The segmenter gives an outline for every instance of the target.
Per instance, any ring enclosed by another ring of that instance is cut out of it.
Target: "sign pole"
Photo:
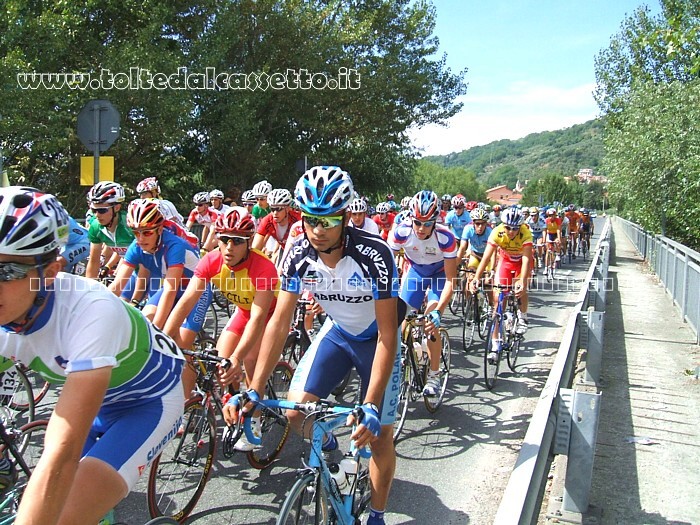
[[[101,108],[98,102],[95,102],[93,107],[94,127],[94,141],[95,145],[94,152],[94,184],[97,184],[99,181],[99,171],[100,137],[100,112]]]

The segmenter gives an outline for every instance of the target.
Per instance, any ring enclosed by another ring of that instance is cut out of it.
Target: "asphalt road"
[[[504,361],[494,391],[488,391],[483,384],[483,343],[478,339],[467,356],[462,348],[461,323],[450,314],[443,319],[449,330],[452,347],[452,371],[445,403],[435,414],[428,413],[420,399],[410,407],[408,420],[396,448],[398,459],[397,469],[386,517],[388,524],[491,524],[518,453],[532,413],[549,371],[588,264],[579,258],[561,269],[554,283],[547,283],[539,275],[536,288],[530,294],[530,326],[515,374],[511,372]],[[229,461],[220,454],[214,465],[213,473],[195,510],[186,523],[221,525],[274,523],[286,493],[295,480],[295,469],[299,466],[300,438],[291,436],[276,463],[266,470],[258,471],[249,466],[244,455],[237,454]],[[146,482],[143,478],[132,492],[115,510],[118,523],[140,525],[148,520],[145,488]],[[604,220],[597,219],[596,228],[601,229]]]

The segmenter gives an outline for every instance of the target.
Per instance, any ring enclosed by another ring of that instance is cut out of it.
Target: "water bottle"
[[[428,355],[429,357],[428,348],[428,340],[426,336],[424,335],[421,340],[421,364],[426,364],[429,360]]]
[[[349,492],[349,485],[347,476],[344,470],[340,468],[339,464],[335,463],[330,463],[328,466],[331,476],[335,481],[338,488],[341,494],[345,494]]]
[[[99,525],[112,525],[116,523],[115,519],[114,510],[112,509],[102,518],[98,524]]]
[[[346,488],[345,494],[349,495],[351,493],[355,479],[357,475],[359,466],[358,462],[353,455],[348,454],[341,460],[340,465],[341,470],[345,473],[348,483],[347,490]]]
[[[508,311],[503,314],[504,329],[509,332],[513,329],[514,323],[512,312]]]
[[[413,344],[413,349],[417,364],[419,365],[422,363],[423,353],[422,347],[420,343],[414,339]]]

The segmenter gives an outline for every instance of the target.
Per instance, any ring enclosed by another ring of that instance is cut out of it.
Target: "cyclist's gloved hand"
[[[359,423],[363,425],[375,436],[379,436],[381,429],[381,425],[378,412],[375,405],[370,403],[366,403],[362,405],[363,416],[359,422]]]
[[[434,328],[439,328],[441,323],[441,315],[439,310],[436,309],[431,311],[427,314],[430,321],[436,327]]]
[[[224,419],[228,425],[236,424],[241,416],[241,412],[244,414],[253,410],[254,406],[248,404],[252,401],[254,403],[259,402],[260,398],[256,391],[250,388],[249,390],[241,394],[237,394],[231,397],[223,407]]]

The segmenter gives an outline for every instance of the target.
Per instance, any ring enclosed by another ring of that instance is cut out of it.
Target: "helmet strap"
[[[326,250],[319,250],[321,253],[330,254],[335,251],[345,247],[346,233],[346,227],[344,221],[342,225],[341,235],[337,243]]]

